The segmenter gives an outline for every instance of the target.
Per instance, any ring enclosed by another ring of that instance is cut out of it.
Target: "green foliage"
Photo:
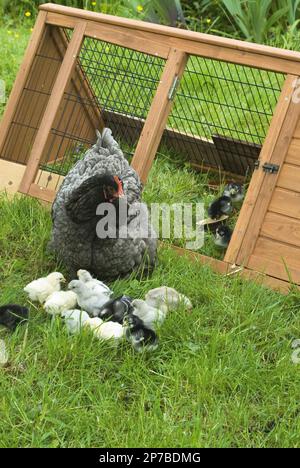
[[[229,13],[233,21],[234,21],[244,37],[248,40],[260,43],[266,39],[272,27],[285,17],[288,11],[288,7],[286,6],[279,9],[272,13],[272,8],[273,0],[251,0],[246,2],[242,2],[239,0],[222,0],[222,3]]]

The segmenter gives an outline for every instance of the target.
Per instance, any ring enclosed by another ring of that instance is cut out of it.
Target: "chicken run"
[[[129,272],[139,267],[147,250],[149,270],[155,266],[156,242],[138,238],[128,244],[103,246],[92,238],[92,225],[86,230],[79,208],[84,204],[87,214],[94,209],[93,199],[95,187],[107,168],[117,177],[109,186],[129,194],[129,205],[139,201],[155,158],[163,156],[183,167],[187,167],[206,177],[207,241],[203,249],[195,252],[185,250],[179,241],[174,247],[178,253],[212,266],[215,270],[229,275],[240,274],[249,278],[259,278],[272,287],[287,291],[291,281],[299,285],[300,245],[299,239],[300,215],[298,204],[300,172],[299,141],[300,135],[299,106],[293,97],[298,83],[300,53],[75,9],[52,4],[41,5],[35,28],[0,127],[0,142],[1,188],[26,194],[52,203],[53,231],[51,246],[63,258],[74,278],[78,268],[83,268],[105,279]],[[76,237],[81,239],[79,249],[71,233],[75,225]],[[107,266],[108,250],[112,255],[109,272]],[[216,246],[207,248],[211,238],[215,239]]]

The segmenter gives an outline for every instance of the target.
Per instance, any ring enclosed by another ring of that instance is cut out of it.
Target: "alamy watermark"
[[[140,238],[144,239],[151,238],[157,238],[159,232],[162,239],[184,239],[186,249],[196,250],[200,249],[204,243],[204,229],[198,224],[203,220],[204,214],[204,203],[198,203],[194,204],[190,203],[163,204],[155,203],[148,206],[143,203],[138,203],[128,204],[126,197],[120,198],[117,206],[111,203],[102,203],[98,206],[96,214],[101,218],[96,227],[97,236],[101,239],[109,238],[114,239]]]
[[[6,90],[5,81],[0,79],[0,104],[6,102]]]

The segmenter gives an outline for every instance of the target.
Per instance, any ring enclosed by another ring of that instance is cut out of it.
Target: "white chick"
[[[166,286],[164,286],[151,290],[147,293],[145,298],[147,305],[158,308],[164,312],[168,312],[176,309],[180,304],[184,305],[186,309],[190,310],[193,306],[189,298],[178,292],[174,289]]]
[[[162,311],[149,305],[143,300],[135,299],[137,300],[133,300],[132,305],[134,308],[133,314],[141,319],[146,327],[154,330],[156,325],[157,326],[162,324],[166,317],[167,313],[166,311]]]
[[[65,324],[67,329],[70,334],[75,334],[79,333],[84,325],[90,318],[87,312],[76,309],[72,309],[74,310],[65,310],[62,314],[63,319],[64,317]]]
[[[94,334],[98,339],[103,340],[112,340],[118,341],[125,336],[125,330],[122,325],[116,322],[103,322],[100,318],[96,317],[88,319],[85,323],[84,326],[92,329]]]
[[[95,330],[100,326],[103,324],[103,320],[98,317],[92,317],[94,318],[89,318],[89,319],[85,321],[84,326],[89,328],[94,331]]]
[[[87,311],[91,315],[95,317],[99,315],[102,306],[109,301],[110,297],[109,293],[101,292],[96,288],[91,290],[86,284],[79,280],[74,280],[69,283],[68,289],[74,292],[77,296],[77,300],[78,304],[82,309]]]
[[[46,277],[35,280],[28,284],[24,289],[24,290],[28,295],[31,301],[36,302],[40,302],[42,305],[46,300],[53,292],[60,291],[62,282],[65,282],[65,278],[60,272],[55,272],[50,274]]]
[[[108,294],[110,297],[113,293],[113,292],[107,285],[100,281],[92,277],[92,275],[86,270],[79,270],[77,273],[79,280],[83,282],[90,289],[94,291],[96,290],[97,292],[102,293]]]
[[[47,313],[51,315],[60,315],[64,311],[72,309],[77,305],[77,295],[72,291],[58,291],[51,294],[47,299],[44,305],[44,308]]]

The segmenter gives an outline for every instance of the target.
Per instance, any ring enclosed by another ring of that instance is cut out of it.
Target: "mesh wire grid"
[[[186,157],[198,166],[205,165],[244,175],[253,169],[266,135],[285,77],[281,74],[206,58],[190,56],[177,93],[174,100],[174,105],[167,124],[159,151],[168,150]],[[66,91],[51,133],[40,168],[63,176],[95,141],[95,130],[103,122],[110,127],[125,153],[133,154],[163,71],[165,60],[92,38],[85,37],[72,82]],[[72,31],[48,26],[40,47],[34,59],[34,63],[12,123],[8,137],[0,158],[20,162],[26,162],[58,72]],[[41,173],[37,183],[47,186],[51,177],[41,183]]]
[[[283,74],[275,73],[206,58],[190,56],[188,63],[180,84],[168,122],[164,137],[162,146],[166,146],[178,153],[187,154],[189,159],[195,164],[209,166],[242,175],[250,174],[253,169],[255,161],[258,157],[272,118],[285,78]]]
[[[129,156],[133,153],[149,110],[159,82],[165,61],[160,58],[134,51],[130,49],[94,39],[86,37],[83,43],[72,82],[77,81],[77,86],[70,87],[64,95],[63,104],[51,132],[49,145],[40,168],[64,176],[74,164],[96,140],[95,130],[100,126],[102,121],[112,129],[114,136],[121,146],[122,150]],[[69,31],[64,31],[65,37],[69,41]],[[98,119],[90,116],[94,116],[99,113]],[[40,175],[38,183],[40,183],[42,175]]]

